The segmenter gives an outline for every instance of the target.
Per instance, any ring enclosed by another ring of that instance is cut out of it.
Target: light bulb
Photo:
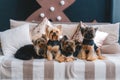
[[[65,5],[65,1],[63,0],[61,0],[60,3],[62,6]]]
[[[55,7],[50,7],[50,11],[53,11],[51,12],[55,11]]]
[[[57,20],[60,21],[62,20],[62,17],[61,16],[57,16]]]
[[[40,13],[40,17],[43,17],[41,18],[45,17],[45,14],[44,13]]]

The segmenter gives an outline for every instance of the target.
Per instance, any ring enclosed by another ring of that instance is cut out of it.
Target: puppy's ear
[[[94,28],[95,32],[99,29],[98,28]]]
[[[46,33],[47,37],[49,33],[49,27],[50,26],[46,25]]]
[[[85,29],[87,25],[85,24],[84,24],[81,20],[79,24],[81,33],[83,35],[85,31]]]
[[[80,28],[81,34],[83,35],[85,31],[85,28],[81,27]]]
[[[80,27],[85,27],[89,25],[87,25],[81,21],[80,20],[80,24],[79,22]]]
[[[68,40],[68,38],[65,34],[63,37],[64,40]]]
[[[32,40],[34,46],[35,45],[37,44],[37,40]]]
[[[46,34],[42,34],[42,39],[43,37],[46,41],[47,39],[47,38]]]
[[[61,39],[60,41],[62,45],[63,44],[64,44],[65,41],[69,39],[68,38],[65,34]]]
[[[76,46],[77,45],[82,44],[82,43],[75,39],[74,41]]]
[[[62,26],[61,25],[57,25],[59,26],[55,26],[61,31],[62,30]]]
[[[79,42],[79,41],[75,39],[74,41],[76,46]]]

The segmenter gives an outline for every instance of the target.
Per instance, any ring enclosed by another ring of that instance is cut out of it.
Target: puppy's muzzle
[[[85,33],[85,38],[89,39],[94,37],[93,34],[89,33],[87,33],[86,35]]]
[[[68,51],[73,51],[72,47],[69,45],[66,47],[67,52]]]
[[[53,36],[56,36],[56,33],[54,31]]]

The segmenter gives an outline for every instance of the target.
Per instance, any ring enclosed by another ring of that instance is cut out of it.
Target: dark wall
[[[76,1],[71,7],[66,10],[65,11],[66,14],[68,14],[68,16],[71,20],[72,21],[76,21],[74,22],[79,21],[81,20],[86,22],[87,20],[87,22],[91,21],[95,19],[99,22],[110,22],[111,12],[111,1],[109,0],[76,0]]]
[[[37,3],[36,0],[0,0],[0,31],[1,31],[5,30],[9,28],[9,21],[10,17],[12,19],[20,20],[24,20],[33,12],[40,7]]]
[[[74,4],[64,11],[66,15],[70,18],[71,21],[76,22],[81,21],[81,20],[85,22],[89,22],[95,19],[99,22],[111,22],[111,0],[76,0],[76,2]],[[5,30],[9,28],[9,20],[10,18],[18,20],[25,20],[29,15],[40,7],[37,3],[36,0],[0,0],[0,31],[1,31]]]
[[[112,0],[112,4],[113,2],[112,7],[113,5],[112,10],[112,20],[113,24],[115,22],[120,22],[120,0]]]

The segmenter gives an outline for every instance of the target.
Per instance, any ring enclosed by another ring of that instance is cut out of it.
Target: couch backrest
[[[64,35],[68,35],[69,38],[72,37],[72,36],[76,30],[77,28],[77,26],[80,23],[72,22],[72,23],[54,23],[54,24],[56,26],[56,25],[62,25],[63,28],[63,33]],[[93,27],[94,25],[103,25],[103,26],[111,23],[86,23],[87,25],[92,25]],[[119,43],[120,43],[120,35],[119,35]],[[119,30],[119,34],[120,34],[120,30]],[[111,27],[112,29],[113,27]],[[102,28],[103,30],[104,28]],[[107,30],[106,32],[108,32]],[[110,28],[110,27],[108,26]],[[119,28],[120,29],[120,28]],[[105,31],[105,30],[104,31]]]

